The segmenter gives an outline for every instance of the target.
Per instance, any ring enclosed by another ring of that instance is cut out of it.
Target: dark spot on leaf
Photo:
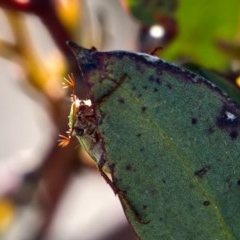
[[[143,205],[142,207],[144,210],[148,208],[148,206],[147,205]]]
[[[231,177],[228,177],[226,180],[228,191],[231,191],[233,187],[233,184],[231,180]]]
[[[154,88],[153,91],[156,92],[159,90],[156,88]]]
[[[157,190],[153,188],[154,189],[151,189],[149,190],[150,194],[155,195],[159,192]]]
[[[209,206],[210,205],[210,201],[207,200],[203,202],[204,207],[205,206]]]
[[[167,87],[171,90],[173,88],[172,85],[173,84],[167,83]]]
[[[235,112],[234,109],[229,109],[231,108],[224,107],[221,112],[217,119],[217,125],[219,128],[236,127],[239,125],[239,118]]]
[[[209,127],[207,130],[207,132],[209,135],[213,134],[215,130],[214,129],[213,127]]]
[[[141,87],[146,90],[149,88],[147,87],[149,86],[145,85]]]
[[[108,166],[113,173],[115,169],[115,164],[113,163],[109,163]],[[104,161],[105,161],[105,160],[104,159]]]
[[[105,112],[101,111],[100,114],[100,118],[98,120],[98,125],[101,125],[102,124],[102,120],[106,117],[107,114]]]
[[[240,180],[238,180],[237,183],[240,187]]]
[[[165,178],[164,180],[163,178],[162,181],[165,185],[166,181]]]
[[[161,81],[159,77],[150,76],[149,79],[150,82],[160,85],[161,83]]]
[[[113,182],[116,186],[119,181],[119,179],[115,177],[114,176]]]
[[[236,131],[232,131],[230,134],[230,136],[233,140],[237,138],[238,136],[238,132]]]
[[[144,106],[141,108],[141,110],[143,113],[146,112],[147,108],[148,107]]]
[[[143,74],[144,73],[144,69],[141,64],[137,64],[135,65],[138,72]]]
[[[189,186],[190,189],[193,189],[194,187],[194,185],[190,183]]]
[[[234,140],[235,139],[238,137],[238,133],[240,129],[240,111],[232,104],[231,106],[230,104],[223,107],[219,115],[216,120],[216,124],[219,128],[228,132],[230,137]]]
[[[127,171],[131,171],[132,169],[132,165],[131,164],[127,164],[125,168]]]
[[[141,137],[141,135],[143,134],[139,133],[135,136],[140,137]]]
[[[196,118],[192,118],[191,121],[192,125],[196,125],[198,121],[198,119]]]
[[[144,149],[142,146],[139,150],[140,150],[141,153],[142,151],[143,153]]]
[[[125,102],[126,101],[122,98],[118,98],[118,102],[121,104],[124,104]]]
[[[142,94],[138,94],[138,96],[136,97],[141,98],[142,96]]]
[[[90,72],[95,69],[97,68],[98,64],[101,64],[96,60],[95,62],[91,61],[93,62],[89,62],[89,59],[86,58],[88,62],[85,63],[85,65],[81,60],[81,64],[83,64],[84,64],[84,67],[85,72]],[[92,58],[91,59],[92,61]]]
[[[210,166],[208,165],[199,170],[195,171],[194,175],[199,177],[203,177],[210,169]]]
[[[129,192],[127,191],[131,188],[128,187],[128,190],[124,189],[125,190],[120,190],[123,195],[125,195]],[[122,179],[119,179],[119,183],[121,180]]]
[[[189,209],[194,209],[196,207],[191,203],[188,204]]]

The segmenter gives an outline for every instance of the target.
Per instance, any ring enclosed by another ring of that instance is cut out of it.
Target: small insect
[[[75,91],[75,80],[73,74],[69,74],[68,78],[64,78],[63,88],[69,88],[71,91],[71,108],[69,116],[69,124],[68,122],[69,129],[66,135],[59,135],[60,139],[58,141],[60,147],[66,147],[70,142],[74,135],[79,141],[81,145],[89,154],[94,160],[100,168],[107,169],[106,162],[103,152],[102,143],[98,133],[97,128],[98,123],[96,117],[94,108],[90,99],[85,100],[81,100],[76,96]]]

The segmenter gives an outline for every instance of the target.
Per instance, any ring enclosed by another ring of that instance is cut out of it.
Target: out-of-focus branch
[[[59,82],[59,76],[55,76],[42,62],[34,49],[30,40],[26,25],[24,20],[18,12],[6,11],[6,15],[14,35],[15,41],[16,42],[14,45],[10,45],[10,50],[15,51],[14,58],[17,54],[18,59],[22,60],[20,62],[24,70],[27,77],[28,82],[38,90],[49,101],[51,109],[50,113],[57,128],[57,124],[61,122],[59,115],[61,111],[62,100],[61,97],[62,97],[61,86]],[[49,90],[48,87],[50,80],[52,85],[52,91]],[[53,92],[59,92],[58,96],[54,95]],[[9,58],[14,57],[9,55]],[[9,45],[4,45],[7,47]],[[64,119],[61,120],[64,121]]]
[[[13,56],[14,58],[17,54],[18,49],[17,49],[16,45],[11,43],[4,40],[0,40],[0,56],[5,58],[8,59],[12,59]]]
[[[43,22],[56,44],[60,49],[69,61],[69,67],[71,72],[77,72],[78,68],[74,59],[73,56],[65,43],[66,41],[71,39],[71,35],[69,31],[63,26],[59,20],[57,15],[52,1],[44,0],[46,1],[32,0],[26,1],[26,3],[19,2],[17,1],[5,0],[1,0],[0,3],[0,7],[11,10],[20,11],[27,13],[31,13],[34,14],[39,17],[42,22]]]

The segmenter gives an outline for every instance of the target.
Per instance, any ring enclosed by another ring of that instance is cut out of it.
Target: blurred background
[[[76,240],[116,240],[120,239],[131,240],[137,239],[128,224],[119,201],[96,169],[95,165],[84,151],[80,149],[76,140],[64,149],[57,147],[58,134],[64,134],[67,128],[70,103],[69,94],[62,89],[62,80],[70,73],[74,73],[77,83],[77,95],[81,98],[87,98],[87,92],[74,57],[66,45],[66,40],[72,40],[85,47],[95,47],[99,50],[126,50],[147,52],[181,64],[203,75],[226,82],[239,91],[234,96],[239,99],[240,19],[240,2],[236,0],[225,2],[201,0],[194,4],[189,0],[138,0],[43,0],[0,0],[0,69],[1,73],[0,100],[1,119],[0,132],[0,239],[13,240]]]

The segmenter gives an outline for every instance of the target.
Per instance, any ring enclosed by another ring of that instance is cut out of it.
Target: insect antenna
[[[66,135],[68,136],[59,134],[59,138],[58,143],[59,141],[58,146],[59,146],[63,148],[67,146],[69,143],[71,139],[71,135]]]
[[[62,82],[63,86],[63,89],[68,88],[70,88],[72,91],[73,94],[75,91],[75,81],[73,73],[70,74],[69,73],[67,78],[65,77],[64,76],[64,81]]]
[[[77,110],[77,105],[78,99],[75,94],[75,79],[73,74],[72,73],[67,75],[69,76],[66,78],[64,77],[63,85],[63,89],[65,89],[67,88],[71,90],[71,99],[73,110],[72,120],[73,124],[75,121]],[[69,126],[69,130],[66,133],[66,135],[62,135],[62,134],[59,135],[58,146],[62,147],[66,147],[69,144],[73,134],[73,125],[71,126]]]

